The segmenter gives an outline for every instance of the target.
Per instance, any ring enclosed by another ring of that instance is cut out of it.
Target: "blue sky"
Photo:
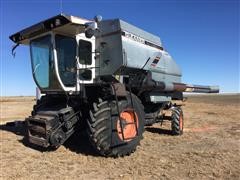
[[[61,9],[65,13],[90,19],[98,14],[102,15],[104,19],[116,18],[120,18],[145,30],[161,37],[165,47],[181,67],[183,74],[183,82],[195,84],[219,85],[222,92],[239,92],[240,88],[239,71],[240,67],[239,62],[240,53],[239,42],[240,41],[239,28],[240,21],[239,17],[240,5],[238,0],[202,0],[164,1],[148,0],[128,1],[122,0],[110,1],[106,0],[102,1],[82,1],[62,0],[62,7],[60,4],[60,0],[56,1],[44,0],[39,1],[29,0],[0,0],[0,59],[1,67],[0,71],[1,79],[1,96],[24,95],[35,95],[35,85],[32,77],[29,50],[27,46],[18,47],[15,59],[11,55],[11,48],[13,44],[8,38],[8,36],[26,27],[45,19],[60,13]]]

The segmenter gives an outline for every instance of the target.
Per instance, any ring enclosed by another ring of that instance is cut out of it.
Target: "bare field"
[[[135,153],[123,158],[105,158],[97,155],[92,150],[84,134],[80,133],[73,135],[65,144],[55,151],[41,151],[28,147],[23,138],[24,130],[24,126],[11,127],[5,126],[6,122],[21,121],[30,114],[34,101],[34,97],[9,97],[1,98],[0,104],[1,108],[0,133],[1,161],[0,178],[5,179],[101,179],[235,179],[240,180],[240,95],[220,95],[216,96],[198,96],[190,97],[183,108],[185,120],[184,125],[184,133],[181,137],[171,136],[168,130],[170,127],[168,123],[164,123],[161,127],[159,123],[151,127],[146,127],[143,140]]]

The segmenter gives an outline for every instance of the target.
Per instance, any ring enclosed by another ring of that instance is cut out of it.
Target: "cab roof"
[[[50,31],[60,32],[61,33],[62,32],[66,34],[73,35],[81,33],[85,28],[85,24],[93,21],[70,15],[60,14],[58,15],[42,21],[36,24],[22,30],[14,34],[9,37],[14,43],[23,44],[29,44],[31,38]]]

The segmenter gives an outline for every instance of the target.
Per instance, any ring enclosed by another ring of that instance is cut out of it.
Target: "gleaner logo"
[[[121,31],[121,34],[125,37],[140,43],[153,47],[158,49],[163,50],[163,47],[160,46],[146,40],[140,37],[125,31]]]
[[[159,61],[162,55],[158,56],[153,60],[153,62],[151,64],[152,67],[155,67]]]
[[[129,38],[135,41],[139,42],[143,44],[145,44],[145,40],[144,39],[140,37],[127,32],[125,32],[125,37]]]

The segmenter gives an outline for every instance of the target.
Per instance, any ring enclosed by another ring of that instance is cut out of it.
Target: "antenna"
[[[62,0],[60,0],[60,12],[62,15]]]

